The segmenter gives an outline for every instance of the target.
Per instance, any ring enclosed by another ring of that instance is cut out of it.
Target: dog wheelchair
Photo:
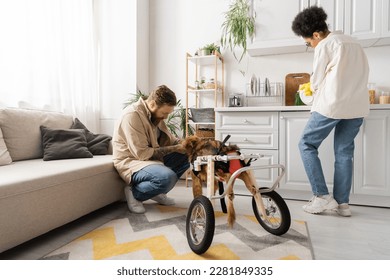
[[[218,155],[198,156],[194,162],[193,167],[194,171],[199,171],[202,165],[207,165],[207,196],[202,195],[194,199],[190,205],[186,220],[186,234],[188,243],[192,251],[197,254],[202,254],[207,251],[211,244],[214,236],[215,226],[215,219],[213,207],[211,200],[220,199],[222,211],[226,214],[227,210],[224,198],[227,194],[232,193],[234,183],[236,179],[242,172],[250,170],[267,169],[279,169],[279,175],[271,188],[259,188],[255,195],[241,194],[234,194],[238,196],[252,196],[252,206],[256,219],[265,230],[270,233],[276,235],[282,235],[289,230],[291,223],[291,216],[287,205],[284,200],[275,190],[279,183],[285,172],[284,166],[279,164],[259,166],[253,167],[249,165],[250,161],[260,159],[263,155],[255,154],[246,155],[244,154],[238,154],[236,155]],[[218,162],[228,162],[234,160],[249,161],[245,166],[238,169],[233,173],[226,185],[226,189],[224,189],[224,184],[215,174],[215,164]],[[214,195],[214,180],[217,180],[219,189],[219,195]]]

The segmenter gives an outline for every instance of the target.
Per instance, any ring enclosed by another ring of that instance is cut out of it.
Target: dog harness
[[[222,161],[215,161],[214,164],[215,168],[214,166],[215,171],[218,171],[224,173],[228,173],[232,174],[239,169],[243,167],[250,166],[251,159],[247,162],[238,159],[234,159],[226,162]],[[222,148],[222,147],[226,147],[225,144],[230,137],[228,134],[222,142],[222,144],[217,153],[217,155],[221,155],[221,156],[225,155],[225,154],[221,152]],[[193,174],[198,177],[199,171],[195,171],[194,164],[194,162],[192,162],[193,167],[192,170]],[[238,150],[236,151],[232,151],[228,153],[228,155],[241,154]],[[215,175],[221,180],[223,180],[216,173]]]

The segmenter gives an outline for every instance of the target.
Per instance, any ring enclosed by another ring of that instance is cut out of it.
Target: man
[[[336,210],[340,216],[351,216],[351,212],[348,206],[352,180],[354,145],[354,140],[363,122],[363,118],[369,114],[369,102],[367,86],[369,70],[367,59],[363,49],[356,40],[349,36],[336,32],[330,32],[326,23],[327,15],[322,8],[314,6],[304,10],[296,16],[292,24],[292,29],[296,35],[303,37],[308,47],[314,48],[313,72],[311,79],[311,86],[314,98],[310,117],[306,126],[299,144],[300,151],[305,170],[309,179],[314,196],[308,204],[303,207],[304,211],[315,214],[328,210]],[[335,157],[333,197],[329,194],[318,154],[318,149],[322,142],[334,128],[334,153]]]
[[[144,213],[145,209],[142,202],[151,199],[163,205],[174,205],[174,200],[166,195],[174,186],[180,177],[189,167],[188,159],[182,146],[179,139],[175,138],[169,131],[164,121],[173,110],[177,103],[175,93],[166,86],[162,85],[150,93],[149,97],[144,101],[141,97],[138,102],[128,106],[124,111],[120,121],[116,126],[113,137],[113,157],[114,165],[123,180],[129,185],[125,187],[125,194],[129,210],[134,213]]]

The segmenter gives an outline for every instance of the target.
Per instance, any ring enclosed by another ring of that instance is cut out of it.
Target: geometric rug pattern
[[[302,221],[292,220],[290,229],[287,233],[281,236],[272,235],[263,229],[254,216],[250,215],[237,215],[233,228],[227,227],[227,214],[215,211],[215,231],[213,241],[206,253],[199,255],[193,253],[188,244],[186,237],[186,217],[188,209],[178,207],[164,206],[156,204],[145,204],[146,214],[135,214],[128,212],[114,219],[45,256],[41,259],[70,260],[96,260],[100,259],[123,260],[128,260],[132,259],[141,260],[236,260],[240,259],[245,260],[255,259],[264,260],[289,259],[313,259],[312,248],[306,222]]]

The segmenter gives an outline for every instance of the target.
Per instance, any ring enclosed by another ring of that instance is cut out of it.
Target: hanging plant
[[[254,17],[250,15],[250,5],[247,0],[234,0],[234,2],[229,6],[229,10],[225,14],[225,20],[222,25],[222,29],[221,44],[224,48],[228,47],[233,54],[235,58],[240,63],[247,50],[247,40],[248,38],[252,39],[254,35],[255,29],[255,21]],[[235,47],[242,47],[243,51],[239,59],[238,60],[235,51]]]

